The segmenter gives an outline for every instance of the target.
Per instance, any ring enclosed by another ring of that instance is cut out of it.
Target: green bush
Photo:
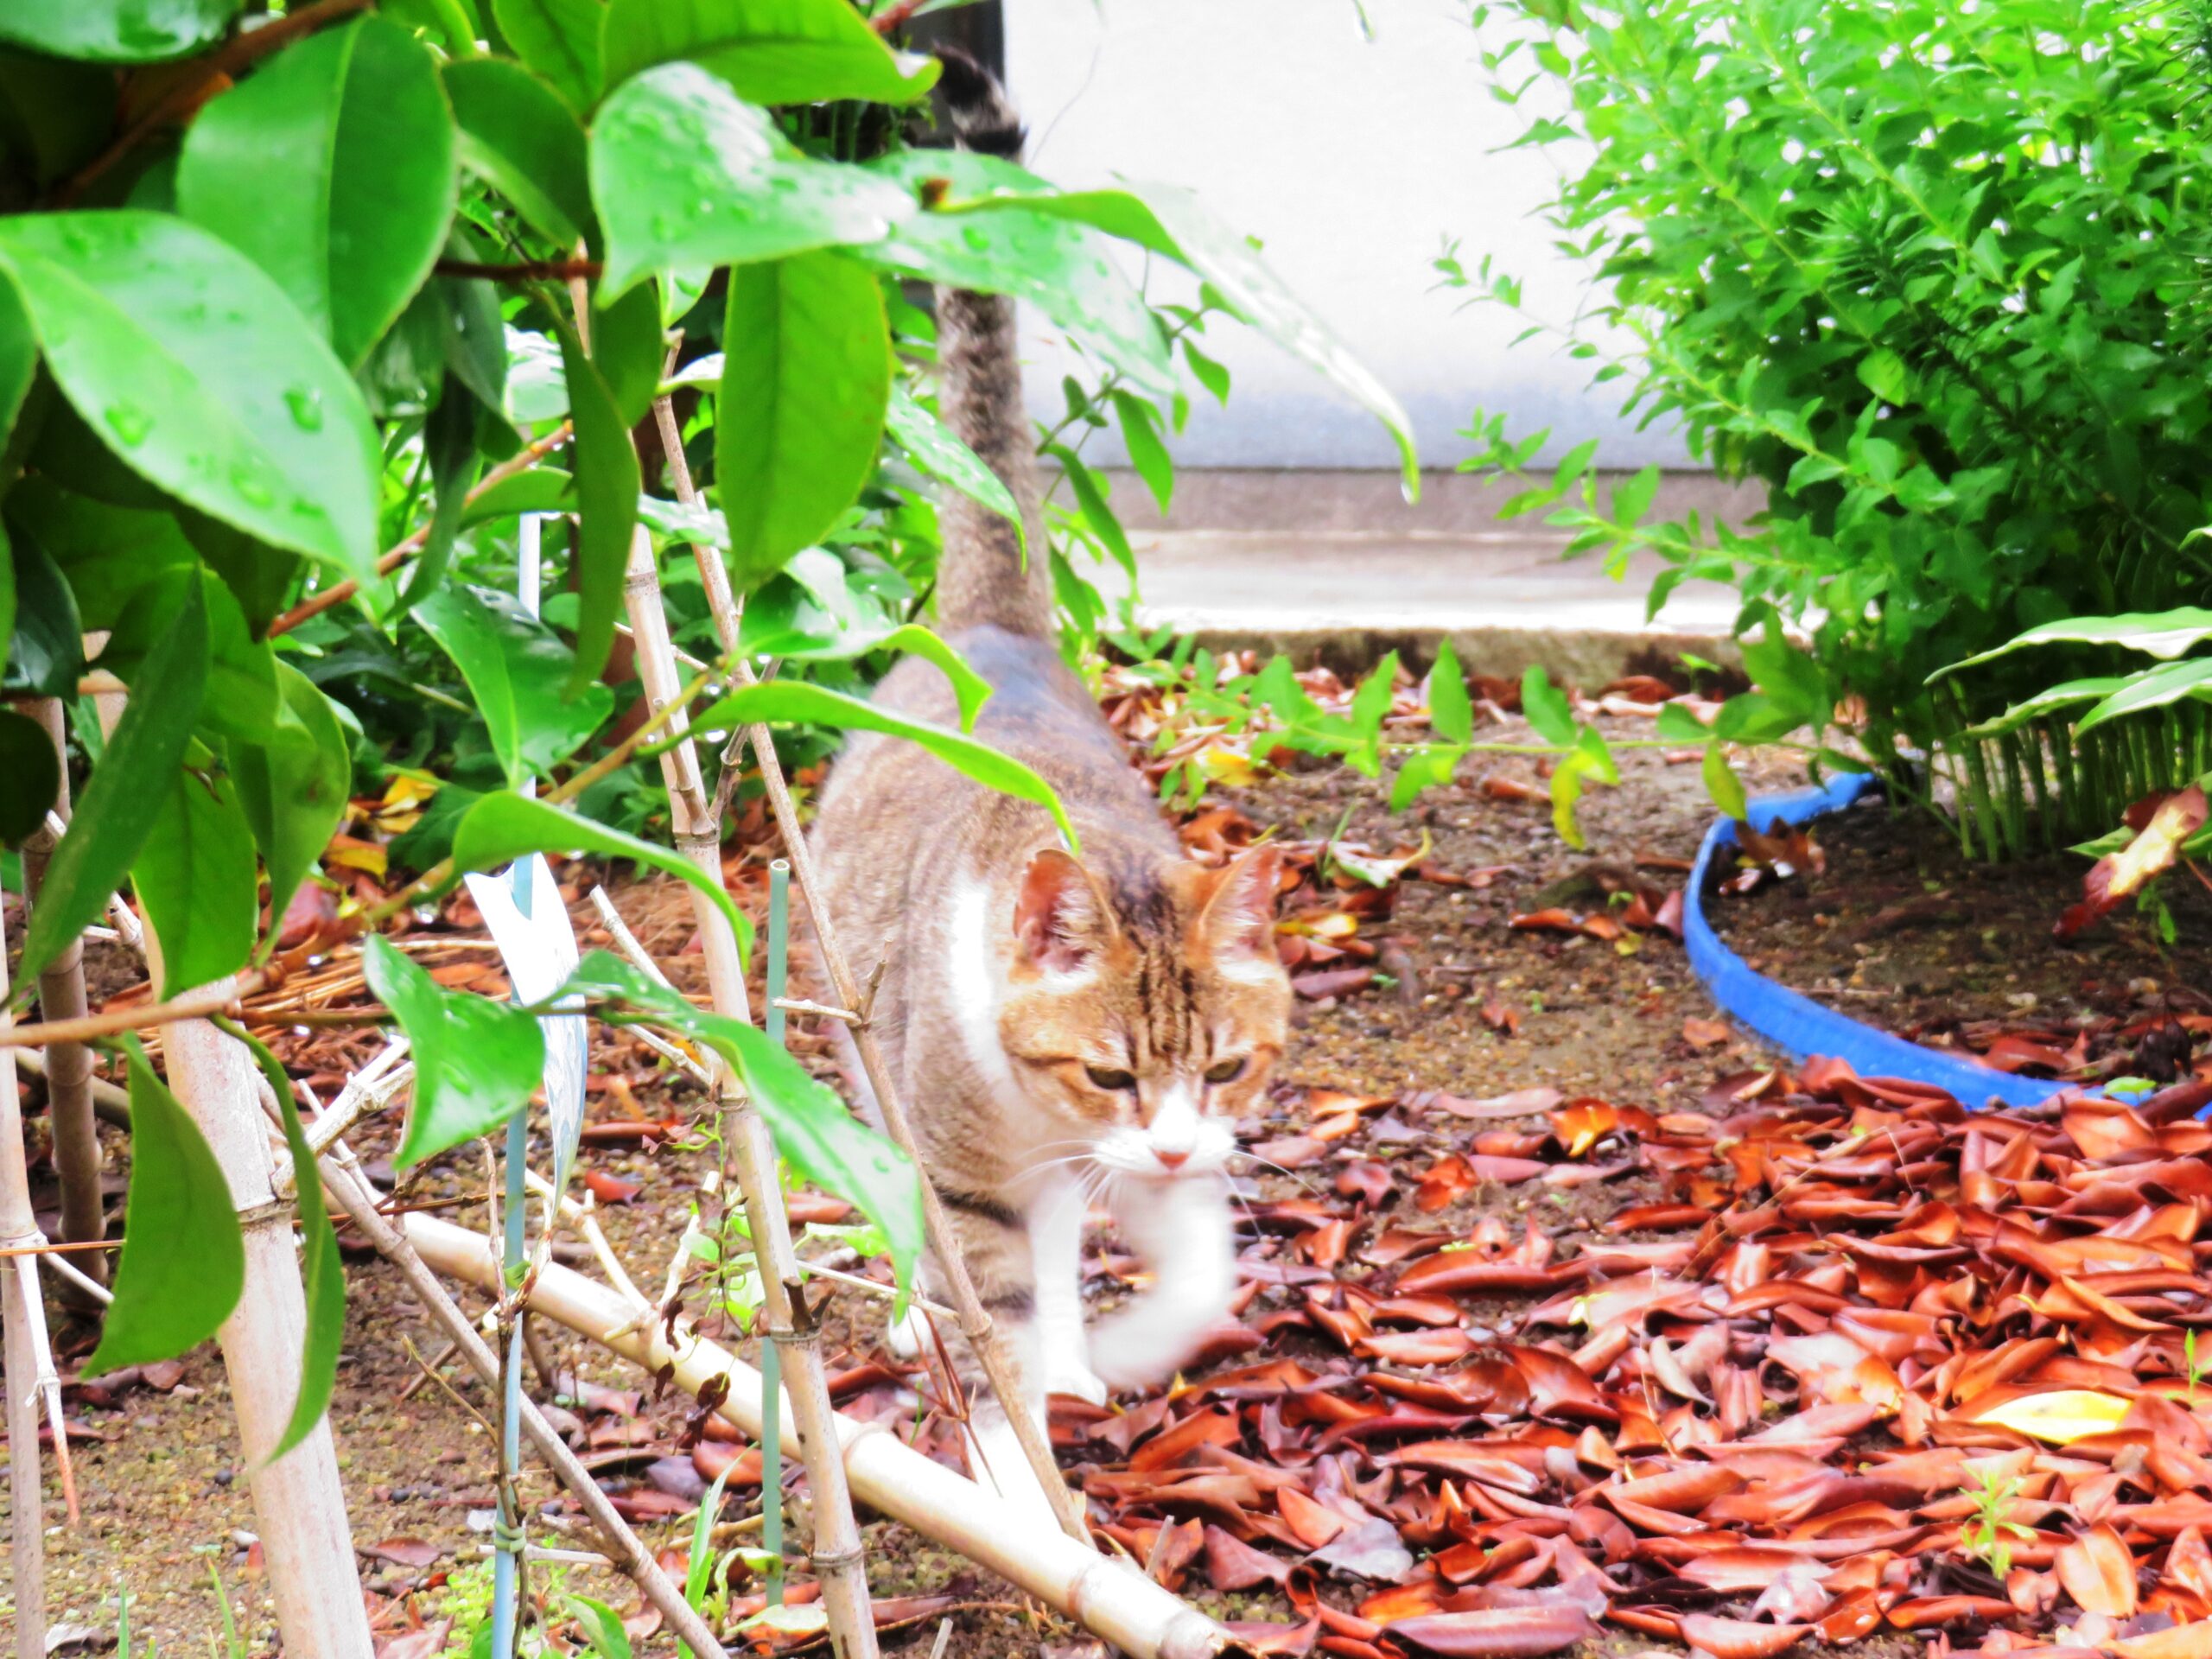
[[[1599,505],[1588,444],[1514,505],[1573,528],[1577,551],[1656,549],[1668,561],[1651,605],[1692,576],[1733,583],[1745,600],[1738,627],[1778,638],[1777,622],[1808,634],[1815,667],[1731,715],[1720,734],[1754,740],[1847,709],[1877,764],[1902,776],[1901,747],[1935,753],[1969,800],[2044,764],[2023,739],[1989,751],[1957,737],[2036,689],[2027,658],[1930,685],[1936,670],[2058,618],[2158,610],[2202,597],[2212,545],[2197,538],[2212,474],[2212,411],[2204,376],[2207,152],[2196,13],[2133,0],[1512,0],[1475,9],[1499,96],[1547,106],[1520,142],[1560,145],[1568,169],[1548,216],[1599,281],[1567,344],[1628,388],[1627,409],[1683,432],[1693,457],[1768,489],[1769,510],[1745,526],[1646,524],[1644,481]],[[1478,411],[1471,469],[1522,473],[1541,445]],[[1446,278],[1519,309],[1521,286],[1485,260],[1471,270],[1447,255]],[[1961,831],[1988,852],[2015,849],[2017,814],[1967,812]]]

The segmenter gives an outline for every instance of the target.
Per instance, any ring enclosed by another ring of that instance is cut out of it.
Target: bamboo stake
[[[9,1446],[12,1514],[11,1555],[16,1659],[44,1659],[46,1630],[42,1491],[39,1455],[37,1363],[33,1330],[41,1318],[34,1298],[24,1294],[22,1287],[38,1282],[34,1256],[0,1257],[0,1343],[4,1344],[5,1423]],[[29,1198],[13,1050],[0,1046],[0,1245],[15,1247],[40,1242]],[[4,1007],[8,980],[4,939],[0,939],[0,1007]]]
[[[245,1047],[203,1020],[172,1025],[164,1034],[164,1055],[171,1089],[198,1126],[228,1180],[245,1248],[244,1294],[219,1332],[285,1652],[292,1659],[370,1659],[374,1649],[365,1617],[333,1432],[327,1416],[298,1446],[270,1462],[287,1428],[297,1395],[308,1322],[289,1205],[271,1186],[272,1161],[255,1099],[261,1074]],[[149,934],[149,966],[159,979],[158,943]]]
[[[575,1495],[603,1536],[613,1560],[637,1583],[645,1599],[661,1613],[668,1627],[702,1659],[728,1659],[726,1651],[700,1614],[693,1608],[533,1402],[524,1397],[520,1416],[522,1431],[563,1484]],[[318,1160],[326,1190],[384,1257],[397,1268],[472,1370],[489,1386],[499,1385],[499,1360],[405,1236],[384,1217],[352,1151],[339,1140]]]
[[[45,1065],[54,1166],[60,1190],[61,1236],[67,1243],[92,1243],[105,1236],[105,1217],[101,1187],[102,1160],[91,1087],[93,1062],[91,1049],[79,1043],[56,1043],[47,1049]],[[75,938],[37,975],[40,1017],[44,1020],[73,1020],[88,1012],[81,938]],[[62,704],[57,697],[34,699],[27,712],[48,732],[60,765],[60,792],[53,811],[66,824],[70,810],[67,739]],[[23,870],[28,902],[36,906],[54,843],[49,834],[34,836],[24,850]],[[66,1281],[60,1293],[66,1304],[80,1312],[92,1311],[98,1304]],[[84,1265],[85,1273],[105,1285],[108,1269],[105,1259],[95,1253]]]
[[[959,1325],[1007,1415],[1027,1462],[1070,1538],[1090,1543],[1085,1508],[1063,1479],[1043,1427],[1031,1414],[1015,1369],[972,1282],[936,1186],[925,1178],[920,1184],[927,1240],[960,1317]],[[766,725],[747,728],[768,798],[812,925],[822,963],[842,1007],[865,1014],[868,1007],[823,902],[810,851]],[[864,1017],[849,1027],[887,1130],[919,1169],[927,1169],[902,1101],[874,1033]],[[737,650],[741,620],[721,560],[715,549],[695,543],[693,550],[721,645],[738,686],[755,683],[757,677]],[[684,459],[669,397],[655,398],[655,415],[678,500],[689,507],[699,502]]]
[[[884,1427],[833,1414],[830,1421],[854,1492],[868,1504],[1000,1574],[1136,1659],[1209,1659],[1236,1647],[1229,1632],[1125,1562],[1033,1522],[1027,1512],[916,1452]],[[678,1319],[672,1348],[658,1326],[626,1330],[632,1311],[618,1294],[556,1263],[539,1273],[528,1297],[531,1310],[601,1342],[650,1370],[673,1363],[677,1384],[693,1393],[721,1378],[728,1390],[716,1414],[754,1440],[761,1433],[762,1390],[758,1372]],[[499,1284],[497,1242],[419,1211],[404,1217],[407,1238],[429,1267],[490,1291]],[[813,1443],[802,1436],[802,1451],[813,1461]]]
[[[778,1182],[778,1156],[768,1125],[725,1067],[715,1065],[724,1147],[732,1159],[760,1276],[767,1338],[787,1351],[792,1420],[804,1446],[814,1525],[811,1553],[833,1647],[839,1659],[876,1659],[878,1648],[859,1532],[830,1426],[834,1414],[820,1351],[817,1313],[804,1290]],[[677,704],[682,690],[649,534],[641,524],[633,535],[623,596],[636,645],[637,666],[652,714],[671,712],[670,730],[678,737],[661,755],[676,846],[716,887],[725,889],[719,821],[709,805],[687,719]],[[695,887],[692,899],[716,1013],[750,1020],[749,1001],[735,933],[719,908]],[[579,334],[585,328],[588,308],[581,282],[570,284]]]

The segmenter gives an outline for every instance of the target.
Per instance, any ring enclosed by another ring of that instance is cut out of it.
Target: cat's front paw
[[[1106,1382],[1086,1365],[1071,1360],[1048,1369],[1045,1376],[1045,1389],[1047,1395],[1061,1395],[1082,1400],[1093,1406],[1103,1407],[1107,1403],[1110,1392]]]

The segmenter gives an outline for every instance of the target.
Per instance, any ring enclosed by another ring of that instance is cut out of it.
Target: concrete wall
[[[1618,416],[1619,385],[1588,389],[1589,364],[1570,361],[1539,340],[1508,349],[1524,321],[1491,306],[1460,310],[1461,295],[1437,290],[1430,261],[1453,238],[1470,265],[1486,251],[1525,281],[1530,308],[1555,320],[1570,318],[1586,288],[1583,269],[1551,252],[1549,230],[1535,215],[1560,162],[1548,150],[1495,152],[1522,131],[1535,106],[1505,107],[1491,97],[1464,0],[1365,0],[1376,38],[1362,40],[1353,0],[1005,0],[1008,79],[1029,120],[1035,168],[1066,188],[1150,178],[1191,186],[1233,228],[1262,237],[1277,272],[1344,335],[1413,414],[1426,467],[1450,467],[1467,449],[1456,435],[1476,405],[1510,411],[1513,431],[1553,426],[1561,448],[1598,434],[1605,466],[1682,461],[1680,443],[1665,434],[1637,434]],[[1233,369],[1236,390],[1225,411],[1201,394],[1178,457],[1191,467],[1384,467],[1392,448],[1374,422],[1309,371],[1246,329],[1223,323],[1206,344]],[[1032,341],[1033,409],[1057,411],[1065,351],[1040,329]]]

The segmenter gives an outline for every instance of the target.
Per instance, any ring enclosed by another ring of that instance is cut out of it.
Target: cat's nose
[[[1191,1154],[1188,1149],[1175,1149],[1154,1147],[1154,1155],[1158,1161],[1164,1168],[1172,1171],[1180,1168],[1188,1160]]]

